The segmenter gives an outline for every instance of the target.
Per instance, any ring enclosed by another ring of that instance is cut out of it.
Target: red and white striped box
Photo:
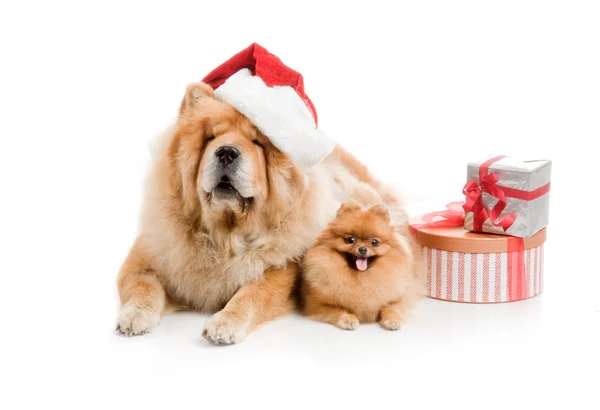
[[[546,237],[546,228],[529,238],[525,238],[469,232],[462,227],[451,227],[419,228],[413,229],[418,242],[422,245],[427,281],[427,295],[432,298],[450,301],[473,303],[493,303],[519,301],[539,295],[543,288],[544,245]],[[416,226],[423,224],[419,217],[411,220],[411,225]]]

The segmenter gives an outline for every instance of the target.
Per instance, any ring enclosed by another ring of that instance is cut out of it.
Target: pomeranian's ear
[[[374,205],[369,208],[368,212],[375,214],[383,218],[387,221],[391,220],[390,219],[390,216],[388,210],[388,209],[385,205],[377,204],[379,205]]]
[[[361,205],[357,202],[353,200],[349,200],[342,203],[342,204],[338,210],[337,213],[338,216],[348,212],[356,211],[362,209]]]
[[[214,97],[214,92],[212,88],[208,85],[199,81],[198,83],[192,83],[187,86],[186,91],[181,104],[179,112],[180,116],[183,116],[187,111],[195,106],[201,98],[210,98]]]

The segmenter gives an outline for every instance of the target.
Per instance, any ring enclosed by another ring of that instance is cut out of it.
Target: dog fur
[[[217,99],[209,86],[202,82],[188,85],[176,122],[162,136],[154,153],[154,160],[148,177],[139,233],[119,273],[118,288],[122,306],[116,328],[126,335],[139,335],[152,331],[159,323],[161,316],[176,309],[191,309],[215,314],[205,322],[203,337],[216,344],[238,343],[261,324],[290,312],[295,304],[292,293],[298,274],[300,260],[320,232],[335,215],[341,203],[353,193],[368,189],[396,198],[372,177],[366,167],[338,146],[320,163],[304,173],[245,117],[229,105]],[[231,180],[237,194],[221,195],[215,186],[218,168],[215,162],[215,151],[224,146],[235,146],[241,154],[240,167]],[[406,225],[406,214],[397,217]]]
[[[380,203],[364,206],[354,201],[346,201],[339,209],[336,217],[319,235],[314,246],[307,253],[303,262],[301,297],[305,314],[316,320],[332,324],[346,330],[354,330],[362,323],[378,322],[387,330],[397,330],[406,322],[410,310],[424,293],[422,263],[419,246],[407,241],[394,227],[387,207]]]

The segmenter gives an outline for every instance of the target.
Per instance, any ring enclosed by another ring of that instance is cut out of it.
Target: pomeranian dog
[[[306,254],[303,263],[303,277],[300,294],[304,313],[313,319],[335,325],[342,329],[355,330],[361,322],[367,323],[377,321],[384,329],[397,330],[406,322],[410,310],[423,294],[423,282],[420,264],[420,249],[409,234],[401,235],[402,230],[395,226],[385,205],[378,204],[365,207],[351,200],[342,204],[335,217],[319,235],[314,246]]]

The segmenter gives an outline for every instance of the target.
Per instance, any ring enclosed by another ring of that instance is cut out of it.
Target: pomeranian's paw
[[[336,324],[339,328],[346,330],[354,330],[358,328],[359,326],[359,320],[355,315],[351,314],[347,314],[340,317]]]
[[[127,336],[140,335],[151,332],[155,328],[158,326],[160,319],[160,315],[149,309],[133,305],[126,304],[121,308],[118,319],[116,330],[119,331]]]
[[[401,319],[398,317],[393,317],[380,321],[380,325],[384,328],[388,330],[399,330],[403,324]]]
[[[246,338],[248,331],[246,324],[239,323],[219,313],[217,313],[205,322],[204,329],[202,333],[202,336],[213,344],[222,345],[228,345],[242,342]]]
[[[399,330],[405,322],[407,317],[407,309],[406,304],[401,301],[391,304],[382,308],[380,312],[378,321],[383,328],[390,330]]]

